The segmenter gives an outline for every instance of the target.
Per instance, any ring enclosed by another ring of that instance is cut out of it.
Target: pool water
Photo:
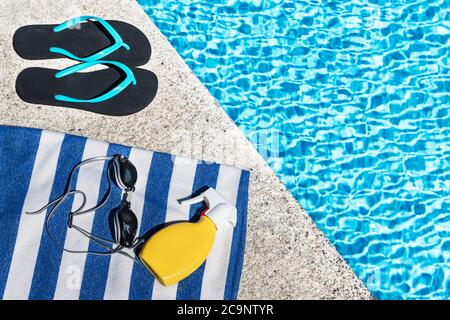
[[[401,1],[373,0],[345,1],[312,0],[308,1],[274,0],[232,1],[138,0],[145,10],[229,115],[263,154],[272,168],[375,296],[382,299],[444,299],[450,297],[450,122],[449,115],[450,77],[449,72],[450,0]]]

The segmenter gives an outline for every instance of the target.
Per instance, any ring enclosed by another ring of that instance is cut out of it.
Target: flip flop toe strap
[[[112,45],[97,52],[87,57],[80,57],[72,53],[65,49],[57,47],[51,47],[49,52],[60,54],[74,60],[88,62],[102,59],[113,52],[122,47],[126,49],[126,50],[130,50],[130,47],[124,42],[122,38],[116,30],[106,21],[98,17],[92,16],[80,16],[80,17],[69,20],[57,26],[52,30],[55,32],[60,32],[67,29],[71,29],[75,28],[82,23],[91,20],[96,21],[101,24],[103,28],[107,31],[114,41]]]
[[[134,74],[131,69],[122,63],[114,61],[102,60],[97,61],[91,61],[82,63],[72,66],[60,71],[55,74],[55,78],[62,78],[73,74],[98,64],[109,65],[115,66],[120,69],[124,72],[126,76],[124,80],[115,87],[107,92],[97,97],[89,99],[80,99],[60,94],[57,94],[53,97],[57,100],[66,102],[79,103],[97,103],[105,101],[110,99],[116,96],[126,89],[130,84],[136,85],[137,83]]]

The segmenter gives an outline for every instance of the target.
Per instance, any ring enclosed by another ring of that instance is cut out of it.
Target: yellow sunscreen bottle
[[[213,188],[210,188],[198,196],[187,200],[180,201],[180,205],[189,205],[205,201],[207,208],[197,222],[182,222],[174,223],[158,231],[145,242],[139,254],[140,260],[162,285],[168,286],[176,283],[187,277],[197,269],[206,259],[214,243],[217,230],[221,228],[235,228],[237,217],[237,211],[235,206],[231,205],[227,199]]]

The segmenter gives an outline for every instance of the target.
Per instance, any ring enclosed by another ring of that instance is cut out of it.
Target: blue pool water
[[[450,124],[449,114],[450,78],[449,72],[450,0],[422,1],[389,0],[327,1],[257,0],[249,1],[217,0],[199,1],[139,0],[141,5],[235,122],[258,147],[273,169],[376,297],[384,299],[444,299],[450,297]]]

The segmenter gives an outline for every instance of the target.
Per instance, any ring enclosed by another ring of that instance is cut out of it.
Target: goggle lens
[[[134,165],[127,159],[123,159],[120,163],[120,177],[123,183],[126,187],[133,190],[137,180],[137,171]]]

